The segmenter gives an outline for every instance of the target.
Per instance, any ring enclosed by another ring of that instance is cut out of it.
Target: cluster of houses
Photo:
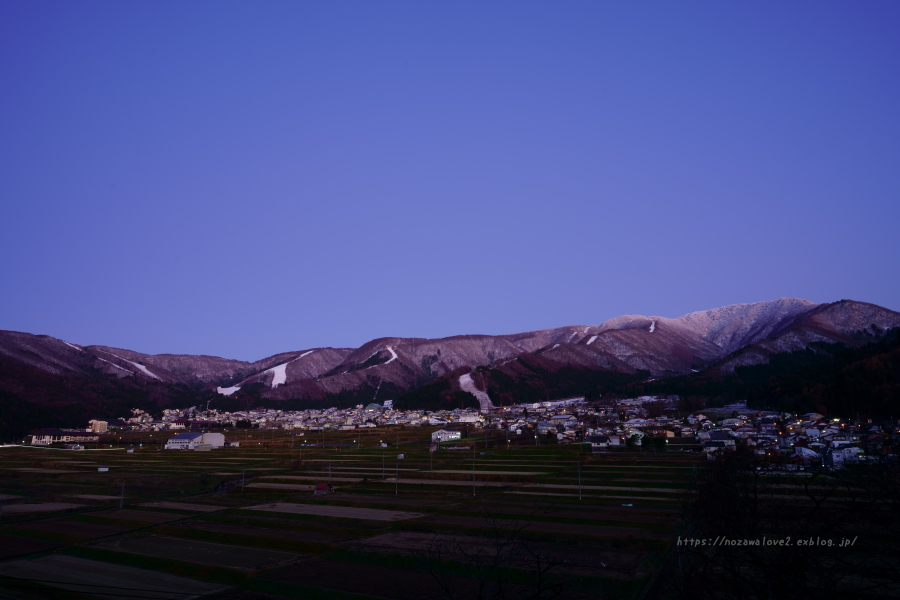
[[[392,425],[426,426],[463,423],[478,427],[483,421],[483,417],[475,409],[462,409],[445,411],[395,410],[390,400],[382,404],[373,403],[344,409],[335,408],[289,411],[261,408],[253,410],[230,412],[213,410],[177,409],[165,409],[161,419],[154,419],[143,411],[133,410],[133,416],[124,422],[128,429],[146,431],[179,430],[184,431],[226,427],[249,427],[263,429],[280,429],[306,431],[320,431],[329,429],[346,430]]]
[[[837,468],[847,461],[864,460],[869,457],[900,452],[900,434],[896,425],[863,423],[829,418],[819,414],[792,415],[769,411],[754,411],[740,404],[682,417],[676,416],[677,398],[645,397],[601,403],[586,403],[583,398],[509,406],[484,413],[471,409],[432,411],[394,409],[391,402],[341,409],[336,408],[287,411],[262,408],[235,412],[188,409],[166,409],[159,420],[136,408],[129,418],[111,422],[93,420],[86,430],[41,429],[31,433],[31,444],[44,446],[57,443],[97,442],[101,434],[112,428],[146,431],[181,431],[167,442],[166,449],[211,449],[227,445],[222,433],[204,433],[216,428],[231,427],[308,431],[343,430],[394,425],[440,427],[431,434],[432,442],[439,444],[462,439],[471,428],[506,431],[510,438],[523,436],[538,443],[590,443],[594,451],[651,445],[656,448],[671,441],[678,443],[668,447],[686,451],[703,451],[712,459],[743,445],[760,455],[803,464],[814,463]]]
[[[731,417],[721,419],[715,422],[703,415],[693,415],[687,419],[699,425],[697,437],[703,444],[704,449],[712,458],[723,452],[732,451],[743,444],[759,455],[784,459],[799,465],[819,465],[838,468],[848,461],[869,460],[880,456],[896,454],[900,449],[900,428],[895,424],[874,424],[867,422],[830,419],[819,413],[796,415],[768,412],[734,411]]]

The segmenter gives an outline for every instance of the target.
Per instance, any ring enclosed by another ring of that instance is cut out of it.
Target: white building
[[[179,433],[167,441],[164,449],[189,450],[193,450],[202,445],[208,446],[212,448],[221,448],[225,446],[225,442],[224,435],[220,433]]]
[[[38,446],[47,446],[56,443],[95,442],[99,442],[99,435],[92,433],[79,430],[75,431],[50,428],[35,430],[29,434],[31,438],[31,444]]]
[[[436,431],[431,434],[432,442],[443,442],[448,441],[457,440],[461,439],[462,435],[460,431],[441,429]]]
[[[108,430],[108,422],[100,420],[89,420],[89,430],[95,433],[106,433]]]
[[[457,422],[464,423],[476,423],[481,419],[480,415],[470,414],[463,414],[458,416]]]
[[[198,445],[202,443],[203,433],[179,433],[168,440],[165,446],[165,449],[192,450]]]

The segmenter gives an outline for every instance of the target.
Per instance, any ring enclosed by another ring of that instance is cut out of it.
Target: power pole
[[[122,483],[121,486],[120,503],[119,507],[121,510],[124,506],[124,491],[125,483]]]
[[[580,460],[577,464],[578,477],[579,493],[579,499],[581,502],[582,498],[582,490],[581,475]]]

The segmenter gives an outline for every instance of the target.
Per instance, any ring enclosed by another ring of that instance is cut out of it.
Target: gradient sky
[[[44,334],[83,344],[106,344],[151,353],[201,353],[251,360],[283,351],[320,346],[356,346],[380,336],[438,337],[466,333],[500,334],[572,324],[595,324],[624,313],[672,316],[723,305],[793,296],[823,303],[849,297],[900,310],[900,2],[885,2],[138,2],[54,2],[6,0],[0,4],[0,328]]]

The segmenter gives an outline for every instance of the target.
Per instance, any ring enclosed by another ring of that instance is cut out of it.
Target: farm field
[[[57,598],[61,589],[76,599],[147,597],[397,599],[443,598],[452,589],[461,599],[491,586],[503,586],[508,597],[544,597],[560,591],[559,598],[644,598],[672,546],[697,472],[707,461],[696,454],[628,451],[593,454],[583,445],[518,446],[483,437],[459,441],[470,449],[428,452],[431,428],[389,428],[359,432],[328,432],[326,441],[317,433],[304,446],[286,432],[236,432],[227,436],[242,441],[241,447],[204,452],[164,451],[148,444],[126,453],[134,441],[124,435],[120,446],[74,451],[17,447],[0,447],[0,593],[23,598]],[[334,493],[316,496],[311,490],[323,482],[333,486]]]

